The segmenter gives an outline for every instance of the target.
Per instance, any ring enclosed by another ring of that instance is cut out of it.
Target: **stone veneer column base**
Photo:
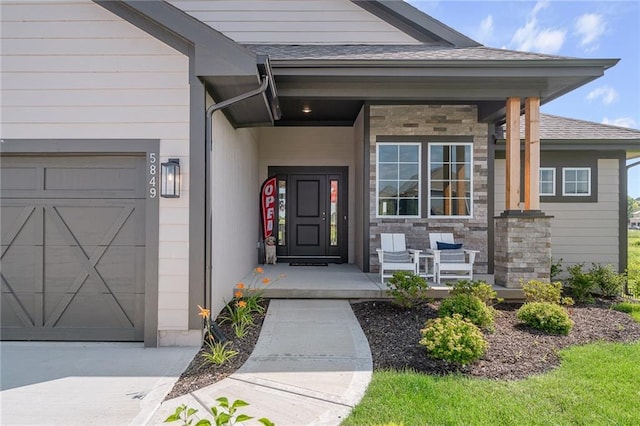
[[[536,280],[549,282],[551,261],[551,222],[552,216],[547,216],[541,211],[506,211],[500,216],[495,218],[494,273],[495,283],[510,288],[521,288],[521,283]]]

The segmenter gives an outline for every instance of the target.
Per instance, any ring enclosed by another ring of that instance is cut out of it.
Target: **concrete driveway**
[[[1,342],[0,347],[0,425],[27,424],[50,425],[144,425],[157,409],[160,403],[197,352],[198,348],[144,348],[142,343],[84,343],[62,342]]]

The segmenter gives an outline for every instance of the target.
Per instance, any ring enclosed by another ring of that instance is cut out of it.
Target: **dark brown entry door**
[[[292,212],[290,229],[291,235],[290,241],[292,253],[301,256],[323,256],[328,255],[327,232],[327,225],[328,203],[326,175],[293,175],[291,181],[292,196],[291,201]]]
[[[280,208],[279,226],[278,239],[278,257],[282,259],[319,260],[333,262],[347,262],[347,213],[346,209],[347,191],[347,168],[332,167],[323,168],[319,167],[297,168],[277,168],[278,182],[281,198],[286,201],[285,208]]]

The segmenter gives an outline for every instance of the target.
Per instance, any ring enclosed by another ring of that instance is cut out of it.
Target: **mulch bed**
[[[424,347],[418,344],[421,337],[420,330],[428,319],[437,317],[438,303],[427,304],[421,307],[408,310],[402,309],[386,301],[354,303],[352,307],[369,342],[373,359],[374,370],[410,370],[427,374],[442,375],[457,372],[465,375],[493,379],[520,379],[548,371],[560,365],[559,350],[571,346],[603,341],[612,342],[631,342],[640,340],[640,323],[635,322],[630,316],[610,309],[610,302],[601,300],[594,304],[569,307],[570,316],[575,324],[568,336],[549,335],[521,324],[516,318],[516,311],[522,305],[505,303],[496,306],[498,311],[494,332],[485,334],[489,347],[484,356],[474,364],[464,367],[428,357]]]
[[[423,346],[419,346],[420,332],[428,318],[436,318],[439,302],[431,303],[409,310],[399,308],[387,301],[373,301],[352,303],[352,308],[368,340],[373,359],[374,370],[408,370],[434,375],[443,375],[455,372],[474,377],[509,380],[520,379],[549,371],[560,364],[558,350],[571,346],[603,341],[612,342],[629,342],[640,341],[640,323],[635,322],[630,316],[610,309],[611,301],[599,300],[594,304],[569,307],[570,315],[575,324],[568,336],[549,335],[522,325],[515,317],[520,304],[505,303],[496,306],[498,311],[494,332],[485,334],[490,347],[481,359],[472,365],[463,367],[428,357]],[[198,352],[165,399],[177,397],[217,382],[235,372],[248,358],[257,342],[264,316],[256,317],[256,324],[242,340],[235,337],[229,323],[221,326],[225,334],[233,343],[232,348],[241,353],[220,367],[205,364]]]

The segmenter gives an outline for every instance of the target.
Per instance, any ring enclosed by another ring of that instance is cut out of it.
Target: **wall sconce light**
[[[180,198],[180,168],[179,159],[171,158],[166,162],[161,164],[161,197],[168,198]]]

